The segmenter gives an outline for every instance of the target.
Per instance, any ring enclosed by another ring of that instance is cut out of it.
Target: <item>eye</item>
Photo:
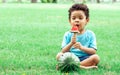
[[[84,18],[83,17],[79,17],[80,20]]]
[[[75,17],[72,17],[72,20],[75,20]]]

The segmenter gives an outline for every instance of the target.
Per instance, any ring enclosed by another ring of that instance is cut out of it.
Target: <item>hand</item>
[[[76,42],[73,46],[73,47],[81,50],[83,46],[82,46],[80,42]]]
[[[71,43],[74,44],[76,43],[76,38],[77,34],[75,32],[71,39]]]

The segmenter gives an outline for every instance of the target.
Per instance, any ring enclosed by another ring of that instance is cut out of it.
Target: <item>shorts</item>
[[[79,60],[82,61],[90,57],[90,55],[86,56],[79,57]]]

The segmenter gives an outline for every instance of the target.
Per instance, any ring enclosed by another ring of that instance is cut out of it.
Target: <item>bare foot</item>
[[[98,66],[80,66],[80,68],[85,69],[98,69]]]

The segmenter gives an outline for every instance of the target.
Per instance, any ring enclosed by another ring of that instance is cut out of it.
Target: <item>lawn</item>
[[[61,50],[61,43],[63,36],[66,31],[70,30],[70,26],[68,22],[68,8],[72,5],[70,4],[66,4],[68,5],[62,4],[0,4],[0,75],[66,75],[57,71],[56,72],[55,66],[57,62],[55,58],[56,54]],[[120,23],[120,5],[118,4],[107,4],[109,5],[104,4],[100,5],[101,4],[88,4],[88,5],[90,9],[90,21],[87,26],[86,29],[90,29],[94,31],[96,35],[97,39],[98,50],[97,53],[100,57],[101,59],[100,63],[98,65],[99,69],[97,70],[81,70],[78,72],[70,73],[67,75],[119,75],[120,73],[119,68],[120,70],[120,59],[119,61],[120,53]]]

